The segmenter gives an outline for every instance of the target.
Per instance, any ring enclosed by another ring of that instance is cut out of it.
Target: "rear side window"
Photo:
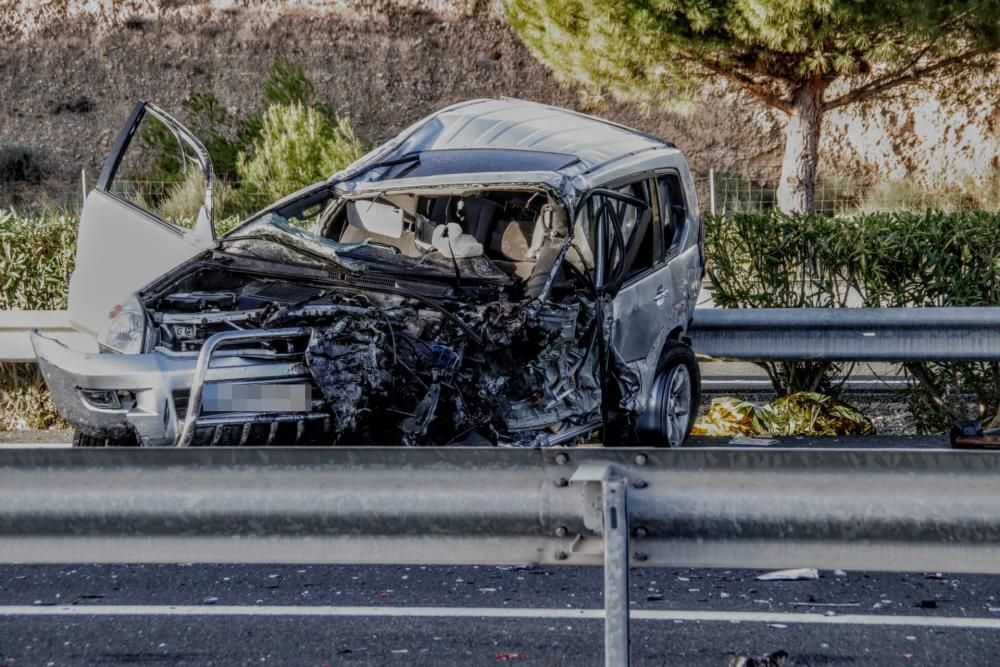
[[[686,230],[687,210],[680,179],[677,174],[664,174],[656,178],[663,229],[664,251],[667,256],[677,251],[684,238]]]
[[[618,210],[625,250],[625,279],[638,275],[653,267],[657,259],[656,237],[651,214],[652,210],[649,188],[649,181],[643,180],[618,188],[616,192],[638,199],[647,206],[639,207],[620,201],[611,200],[612,205]],[[612,260],[613,264],[620,260],[616,252]]]

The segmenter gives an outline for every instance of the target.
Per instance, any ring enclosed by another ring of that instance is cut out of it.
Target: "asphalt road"
[[[599,569],[563,568],[174,565],[153,566],[89,565],[37,566],[0,566],[0,665],[338,665],[493,665],[510,662],[527,665],[597,665],[602,663],[601,576]],[[725,666],[735,657],[788,652],[787,665],[995,665],[1000,642],[1000,577],[938,574],[837,573],[824,571],[812,581],[757,581],[757,571],[641,569],[632,572],[634,665]]]
[[[842,436],[820,437],[788,436],[784,437],[692,437],[686,442],[685,447],[777,447],[800,448],[924,449],[950,449],[948,435],[936,435]],[[42,430],[0,432],[0,448],[16,449],[25,448],[66,448],[71,446],[72,430]]]

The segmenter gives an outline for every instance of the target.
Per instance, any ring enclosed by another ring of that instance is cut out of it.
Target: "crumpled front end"
[[[198,257],[143,289],[137,296],[133,329],[142,321],[145,354],[82,355],[36,335],[36,352],[61,412],[84,433],[117,439],[134,434],[143,445],[476,445],[541,446],[591,439],[611,411],[620,415],[638,404],[639,381],[613,348],[611,296],[593,285],[594,253],[580,224],[547,186],[535,185],[513,190],[434,190],[380,195],[377,201],[309,194],[301,209],[323,211],[309,233],[274,210],[224,239],[217,250]]]
[[[596,376],[596,356],[593,352],[594,308],[584,300],[543,306],[537,314],[521,305],[498,302],[460,307],[449,316],[398,297],[377,299],[369,295],[337,295],[307,308],[312,330],[304,361],[331,418],[330,444],[401,444],[410,446],[461,444],[537,444],[539,433],[554,433],[568,426],[589,423],[599,418],[600,394]],[[276,325],[302,321],[303,312],[293,311],[278,315]]]

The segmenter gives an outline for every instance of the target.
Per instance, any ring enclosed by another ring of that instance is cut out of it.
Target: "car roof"
[[[510,98],[473,100],[446,108],[428,117],[410,129],[388,159],[430,151],[488,150],[505,151],[531,151],[534,155],[547,154],[571,156],[575,173],[589,172],[622,158],[649,150],[675,147],[671,143],[646,133],[596,117],[552,106]]]

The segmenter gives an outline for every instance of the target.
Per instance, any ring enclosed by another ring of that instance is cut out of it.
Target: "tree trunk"
[[[815,211],[815,184],[821,123],[823,98],[827,83],[820,77],[814,77],[804,83],[795,91],[786,131],[786,140],[779,185],[777,193],[777,203],[780,210],[787,213],[810,213]]]

